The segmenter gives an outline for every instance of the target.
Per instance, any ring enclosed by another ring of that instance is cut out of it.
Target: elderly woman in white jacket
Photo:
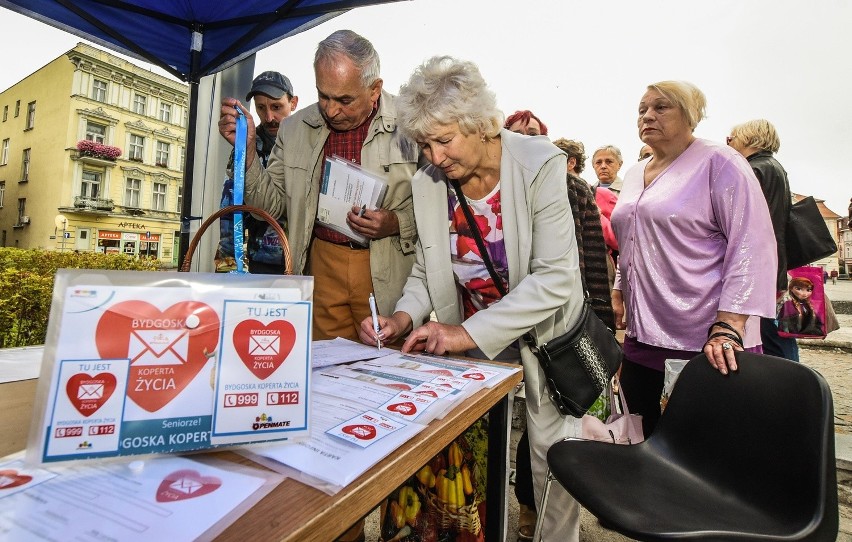
[[[574,227],[567,194],[565,155],[545,137],[527,137],[501,129],[503,116],[475,64],[446,57],[435,57],[422,64],[399,91],[398,108],[400,129],[416,141],[431,164],[419,170],[411,181],[418,236],[416,262],[393,315],[379,318],[380,330],[377,337],[370,319],[363,320],[359,336],[366,344],[376,344],[378,338],[389,343],[407,334],[402,351],[425,351],[437,354],[458,353],[492,359],[520,359],[524,367],[529,435],[536,497],[540,499],[546,472],[546,453],[550,445],[562,438],[579,435],[579,419],[561,416],[548,396],[542,371],[535,357],[519,337],[530,330],[540,343],[562,334],[579,319],[583,300]],[[544,540],[579,540],[579,506],[566,491],[553,485],[543,525]],[[451,184],[455,180],[459,184],[506,295],[501,295],[484,263]],[[434,310],[438,322],[427,320]]]

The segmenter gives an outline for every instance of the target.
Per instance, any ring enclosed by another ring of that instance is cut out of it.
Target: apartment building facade
[[[160,260],[166,267],[177,264],[188,105],[188,87],[97,48],[81,43],[0,94],[0,246],[119,253]]]

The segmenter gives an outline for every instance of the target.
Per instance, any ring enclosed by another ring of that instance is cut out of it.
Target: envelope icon
[[[99,399],[103,398],[104,386],[101,382],[96,384],[80,384],[77,395],[77,399]]]
[[[182,478],[169,485],[170,489],[186,494],[192,494],[202,488],[203,484],[199,481],[186,478]]]
[[[250,335],[249,348],[249,354],[253,356],[263,356],[276,355],[279,353],[280,345],[280,335]]]
[[[185,329],[160,329],[158,330],[133,330],[130,335],[128,352],[132,365],[182,365],[188,362],[189,331]]]

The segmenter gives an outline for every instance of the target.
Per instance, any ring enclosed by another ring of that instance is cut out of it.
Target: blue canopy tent
[[[201,78],[229,67],[259,50],[285,38],[308,29],[355,7],[392,2],[398,0],[288,0],[280,4],[265,0],[0,0],[0,6],[33,18],[124,54],[143,59],[160,67],[190,85],[190,111],[187,135],[186,164],[194,164],[198,84]],[[185,169],[180,261],[184,257],[189,241],[188,221],[192,214],[193,167]]]

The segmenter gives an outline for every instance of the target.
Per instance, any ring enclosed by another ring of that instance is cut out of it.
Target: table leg
[[[508,482],[509,460],[508,454],[513,394],[509,393],[488,411],[488,454],[486,504],[486,519],[485,542],[501,542],[506,540],[508,517]]]

